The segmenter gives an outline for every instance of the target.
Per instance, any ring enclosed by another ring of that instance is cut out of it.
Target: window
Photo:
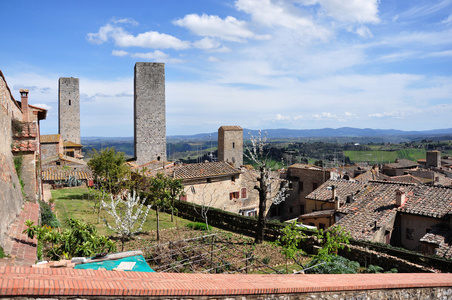
[[[71,106],[71,100],[69,100],[69,106]]]
[[[247,198],[247,189],[246,188],[242,188],[241,191],[241,197],[242,199]]]
[[[211,178],[207,178],[206,181],[207,183],[211,183]]]
[[[302,181],[299,181],[298,190],[298,194],[299,194],[304,190],[304,186]]]
[[[300,214],[304,214],[305,209],[304,205],[300,205]]]
[[[231,176],[231,181],[234,182],[235,182],[235,176]]]
[[[314,182],[312,183],[313,189],[314,190],[316,190],[318,187],[318,183]]]
[[[414,240],[414,229],[408,228],[406,228],[406,239],[410,240]]]
[[[289,207],[289,213],[293,213],[293,207]]]
[[[237,191],[238,192],[231,192],[230,195],[230,200],[237,199],[241,196],[238,194],[241,194]]]
[[[232,143],[232,147],[234,150],[235,146],[235,142]]]

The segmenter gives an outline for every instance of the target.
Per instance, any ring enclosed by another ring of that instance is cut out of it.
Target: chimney
[[[336,196],[334,199],[335,205],[335,210],[341,209],[340,208],[340,202],[339,197]]]
[[[22,117],[22,121],[25,122],[29,122],[29,111],[28,100],[28,96],[29,90],[27,89],[20,89],[21,101]]]
[[[406,200],[406,196],[405,192],[399,189],[397,190],[396,191],[396,206],[401,207],[405,204]]]
[[[336,198],[336,188],[333,184],[331,187],[332,193],[332,199],[335,200]]]

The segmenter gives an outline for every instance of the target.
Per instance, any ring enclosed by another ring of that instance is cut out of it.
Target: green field
[[[355,163],[362,162],[367,162],[373,164],[380,164],[393,163],[397,159],[408,159],[413,161],[417,161],[419,159],[425,159],[426,155],[426,151],[423,149],[401,149],[403,150],[385,151],[380,151],[376,150],[370,151],[344,151],[345,156],[349,157],[350,161]]]
[[[85,187],[81,187],[79,188],[68,188],[56,190],[52,190],[52,198],[55,199],[55,212],[62,225],[63,228],[66,228],[66,220],[70,218],[75,218],[94,225],[97,227],[99,233],[103,235],[115,235],[115,232],[106,227],[103,221],[105,219],[113,226],[115,225],[111,216],[104,210],[101,211],[100,216],[100,223],[98,223],[98,216],[94,209],[94,193],[92,190]],[[184,219],[175,217],[173,222],[171,222],[171,215],[161,212],[159,215],[161,229],[177,227],[178,226],[185,226],[189,221]],[[142,232],[156,230],[156,217],[155,210],[151,209],[143,226]]]

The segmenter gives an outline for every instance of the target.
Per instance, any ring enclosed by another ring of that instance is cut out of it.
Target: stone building
[[[58,134],[52,134],[50,135],[41,135],[40,139],[41,145],[41,155],[42,161],[46,161],[48,158],[56,156],[61,153],[62,154],[64,150],[64,145],[62,135]]]
[[[39,121],[45,119],[47,110],[34,106],[28,104],[28,90],[21,90],[21,101],[16,101],[10,89],[2,72],[0,70],[0,141],[0,184],[0,245],[2,245],[5,237],[4,234],[9,224],[16,216],[20,212],[24,199],[22,191],[30,201],[36,201],[40,196],[40,177],[38,176],[39,166],[36,162],[40,160],[39,143]],[[20,177],[17,174],[14,161],[22,160],[22,165]],[[24,185],[23,192],[22,189],[20,180]]]
[[[165,104],[165,78],[164,63],[137,62],[135,66],[134,73],[134,132],[135,154],[136,163],[139,165],[155,160],[160,161],[166,161],[166,127]]]
[[[59,134],[61,134],[64,141],[70,141],[77,144],[81,144],[80,125],[80,103],[79,82],[78,78],[63,78],[59,78]]]
[[[290,166],[287,171],[287,180],[289,180],[291,184],[291,189],[289,192],[289,197],[280,205],[279,212],[282,220],[285,220],[295,218],[303,214],[312,212],[316,210],[314,204],[306,201],[306,196],[317,188],[330,178],[330,172],[323,168],[317,166],[304,164],[295,164]]]
[[[218,160],[231,163],[237,168],[243,165],[243,129],[239,126],[221,126],[218,130]]]

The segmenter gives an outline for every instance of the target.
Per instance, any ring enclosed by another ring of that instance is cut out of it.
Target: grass
[[[85,187],[79,187],[77,188],[69,188],[56,190],[52,190],[52,198],[55,199],[55,212],[62,225],[63,228],[66,228],[66,221],[70,218],[75,218],[91,224],[94,224],[100,234],[110,236],[116,236],[115,232],[106,227],[103,221],[105,218],[113,227],[115,224],[113,218],[103,209],[101,210],[100,217],[100,224],[98,221],[98,216],[94,208],[95,191],[92,190]],[[172,228],[180,226],[184,226],[191,221],[176,217],[174,217],[174,222],[171,222],[171,214],[160,212],[159,216],[160,222],[160,229]],[[157,225],[156,220],[155,210],[151,209],[143,226],[142,230],[143,232],[156,230]]]

